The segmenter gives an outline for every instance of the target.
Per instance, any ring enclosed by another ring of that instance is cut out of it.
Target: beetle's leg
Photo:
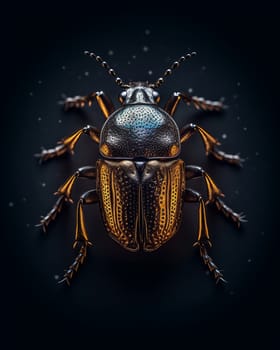
[[[96,168],[91,166],[86,166],[80,168],[71,176],[67,179],[63,185],[61,185],[55,193],[55,194],[60,196],[57,201],[53,207],[46,215],[42,217],[40,223],[36,226],[41,226],[45,232],[50,222],[55,219],[57,215],[61,210],[65,202],[73,203],[71,196],[72,188],[77,178],[81,178],[96,179]]]
[[[242,213],[237,213],[235,212],[229,207],[218,197],[217,197],[214,202],[214,203],[219,211],[220,210],[224,215],[232,220],[237,223],[237,226],[240,227],[241,222],[247,222],[246,218],[245,220],[245,215]]]
[[[72,278],[75,271],[76,273],[78,269],[83,262],[86,256],[88,246],[92,246],[92,243],[89,241],[87,232],[85,226],[83,207],[84,205],[93,204],[98,202],[98,196],[96,190],[90,190],[85,193],[81,196],[77,206],[76,217],[75,242],[74,240],[73,248],[75,248],[79,242],[81,246],[79,252],[73,263],[69,266],[64,275],[62,281],[61,279],[60,283],[66,282],[69,286]]]
[[[239,228],[241,222],[246,222],[245,217],[242,213],[237,213],[227,206],[225,204],[219,197],[224,197],[224,195],[207,172],[204,171],[201,167],[192,165],[188,165],[185,168],[186,181],[192,179],[199,177],[203,177],[207,188],[208,200],[206,204],[211,203],[215,204],[218,210],[219,210],[227,217],[234,221]]]
[[[77,131],[68,137],[65,138],[58,142],[58,144],[56,147],[49,149],[44,149],[39,153],[35,154],[34,156],[40,159],[40,162],[45,161],[52,158],[61,156],[69,151],[72,155],[74,153],[74,149],[77,142],[81,136],[81,135],[85,134],[89,135],[91,139],[97,143],[99,143],[100,131],[96,128],[92,126],[89,125]]]
[[[192,202],[199,203],[199,208],[198,229],[198,236],[197,241],[204,241],[211,246],[210,238],[208,230],[208,227],[206,219],[206,214],[205,205],[202,197],[199,193],[195,191],[190,189],[186,189],[184,193],[184,201],[187,202]]]
[[[209,202],[213,202],[218,196],[224,196],[224,195],[214,182],[213,180],[201,167],[192,165],[189,165],[185,166],[185,172],[186,180],[189,180],[200,177],[203,177],[206,185],[207,187],[208,201],[206,204]]]
[[[174,92],[165,105],[164,109],[169,115],[173,116],[176,110],[178,105],[181,100],[183,101],[188,105],[192,104],[194,105],[196,109],[201,109],[205,111],[221,111],[224,107],[221,101],[212,101],[206,100],[202,97],[192,96],[188,94],[180,92]]]
[[[226,153],[216,148],[216,146],[220,145],[220,142],[205,130],[199,126],[191,123],[183,127],[180,131],[181,143],[182,143],[189,139],[195,132],[198,132],[202,139],[204,144],[205,150],[207,155],[211,154],[213,156],[217,159],[228,163],[237,165],[241,166],[243,161],[244,160],[240,158],[238,154],[234,155],[230,154],[226,154]]]
[[[217,284],[220,280],[221,281],[225,282],[222,272],[218,268],[213,261],[213,259],[208,255],[206,247],[208,244],[211,248],[211,244],[208,229],[205,206],[204,202],[200,194],[190,189],[186,189],[184,193],[184,201],[186,202],[199,203],[198,218],[198,233],[197,242],[193,245],[199,247],[200,255],[202,258],[204,263],[208,268],[211,273],[212,271]]]
[[[91,106],[93,101],[96,100],[98,105],[100,108],[106,119],[109,115],[113,113],[115,109],[113,104],[110,98],[105,95],[103,91],[99,91],[101,92],[95,92],[91,93],[88,95],[84,96],[66,97],[64,101],[60,103],[64,105],[65,110],[67,110],[71,108],[83,108],[87,103],[90,107]]]

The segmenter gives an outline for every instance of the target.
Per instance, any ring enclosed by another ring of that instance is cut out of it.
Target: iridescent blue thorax
[[[123,106],[109,117],[102,128],[100,138],[100,151],[101,155],[107,158],[129,159],[142,158],[151,159],[170,158],[174,158],[178,156],[180,152],[180,137],[178,128],[173,119],[163,110],[159,106],[152,104],[133,104]]]

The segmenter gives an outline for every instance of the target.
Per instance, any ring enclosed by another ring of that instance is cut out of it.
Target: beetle
[[[66,110],[73,108],[79,109],[96,101],[106,119],[101,130],[89,125],[62,139],[54,148],[46,149],[35,155],[41,162],[55,157],[59,157],[68,152],[72,153],[81,135],[86,134],[99,146],[99,157],[95,166],[85,166],[80,168],[61,185],[55,194],[59,196],[51,210],[41,218],[39,225],[45,231],[50,222],[56,218],[66,202],[74,203],[71,197],[72,188],[76,180],[80,178],[96,179],[96,188],[88,191],[81,196],[77,204],[74,248],[78,246],[79,250],[74,262],[69,266],[60,282],[65,282],[69,285],[73,276],[85,259],[88,247],[92,246],[86,229],[83,209],[85,205],[99,203],[104,223],[109,235],[124,248],[133,252],[141,250],[152,252],[159,248],[179,231],[183,202],[198,203],[198,227],[197,240],[194,245],[198,248],[203,262],[213,274],[215,280],[225,282],[224,276],[207,252],[207,248],[211,245],[206,216],[206,205],[210,203],[239,226],[241,222],[246,221],[244,215],[235,212],[222,201],[223,194],[208,173],[198,166],[185,164],[180,157],[181,145],[197,132],[201,136],[207,155],[211,155],[218,160],[240,166],[243,160],[238,155],[227,154],[216,147],[220,145],[217,139],[201,127],[191,123],[179,129],[173,117],[180,101],[204,111],[220,111],[225,107],[221,101],[211,101],[181,92],[174,92],[168,100],[163,108],[159,107],[160,96],[157,90],[169,75],[185,61],[197,54],[193,52],[182,56],[169,67],[154,83],[144,82],[134,82],[124,83],[109,64],[93,52],[85,51],[86,55],[96,60],[114,78],[116,83],[122,90],[119,96],[120,107],[115,109],[112,102],[104,92],[94,92],[84,96],[66,97],[62,103]],[[203,178],[207,189],[207,201],[197,192],[187,187],[189,180],[199,177]]]

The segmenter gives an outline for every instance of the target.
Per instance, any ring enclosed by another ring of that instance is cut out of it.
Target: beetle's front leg
[[[176,110],[178,105],[181,100],[185,102],[188,105],[193,104],[196,109],[201,109],[205,111],[221,111],[224,107],[224,105],[219,101],[214,101],[206,100],[202,97],[192,96],[188,94],[180,92],[174,92],[170,98],[168,100],[164,108],[165,111],[172,116],[173,116]]]
[[[53,148],[49,149],[42,149],[41,153],[38,153],[34,155],[37,158],[39,158],[40,162],[46,161],[46,160],[64,155],[65,153],[69,152],[72,154],[74,153],[74,149],[79,138],[84,134],[89,135],[92,140],[97,143],[99,143],[100,131],[96,128],[92,126],[89,125],[77,131],[68,137],[65,138],[58,142],[58,145]]]
[[[94,100],[95,101],[96,100],[98,105],[106,119],[109,115],[113,113],[115,109],[113,104],[110,98],[106,96],[104,92],[100,91],[101,92],[95,92],[91,93],[88,95],[84,96],[66,97],[65,100],[59,103],[64,105],[65,110],[67,110],[71,108],[82,108],[86,106],[86,105],[91,106]]]
[[[198,247],[199,251],[204,263],[208,268],[210,272],[213,272],[217,284],[220,281],[226,282],[223,277],[222,273],[215,264],[212,259],[209,255],[206,248],[208,244],[211,248],[211,245],[206,216],[206,211],[204,202],[200,194],[190,189],[186,189],[184,193],[184,201],[186,202],[199,203],[198,216],[198,233],[197,242],[193,245]]]
[[[75,240],[73,245],[74,249],[79,243],[81,246],[79,252],[73,263],[69,266],[64,275],[62,280],[58,283],[66,282],[70,286],[70,280],[72,279],[74,272],[77,272],[80,266],[83,262],[86,256],[88,246],[92,246],[92,244],[89,240],[87,232],[85,226],[83,207],[84,205],[93,204],[98,202],[98,196],[96,190],[90,190],[81,196],[77,206],[76,218]]]
[[[63,185],[61,185],[55,193],[55,195],[59,195],[59,197],[52,209],[44,216],[41,218],[40,222],[37,226],[41,226],[45,232],[50,222],[54,220],[59,212],[61,211],[64,203],[68,202],[72,203],[71,194],[73,185],[78,178],[82,178],[95,179],[96,177],[96,168],[91,166],[86,166],[80,168],[71,176],[67,179]]]
[[[232,154],[228,154],[216,148],[216,146],[220,145],[220,142],[205,130],[199,126],[191,123],[192,124],[188,124],[181,129],[180,132],[181,143],[182,143],[189,139],[194,133],[198,132],[202,139],[204,144],[206,155],[210,154],[219,161],[223,161],[228,163],[237,165],[241,166],[244,160],[237,154],[233,155]]]

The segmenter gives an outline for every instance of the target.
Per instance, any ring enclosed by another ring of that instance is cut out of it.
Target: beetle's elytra
[[[211,246],[206,217],[206,204],[211,203],[221,212],[239,225],[245,221],[244,216],[233,211],[221,199],[223,194],[209,175],[200,167],[186,164],[180,159],[181,145],[195,133],[200,135],[204,144],[206,155],[210,154],[218,160],[237,165],[241,165],[242,159],[237,155],[227,154],[217,148],[219,141],[198,125],[188,124],[180,130],[173,117],[180,101],[206,111],[219,111],[223,109],[223,103],[216,101],[210,101],[180,92],[173,93],[162,109],[159,105],[160,97],[157,91],[168,75],[184,61],[193,56],[194,52],[183,56],[172,64],[156,82],[136,82],[124,83],[101,57],[85,50],[85,54],[93,58],[115,78],[115,82],[123,89],[119,96],[120,107],[115,109],[110,99],[102,92],[95,92],[85,96],[77,96],[73,98],[66,98],[63,104],[66,110],[70,108],[81,108],[96,101],[104,115],[106,120],[101,130],[89,125],[79,130],[60,141],[58,145],[35,155],[42,161],[65,154],[72,151],[81,135],[86,134],[95,142],[99,144],[99,158],[94,166],[85,166],[80,168],[61,185],[55,194],[59,196],[55,204],[48,214],[42,217],[39,225],[45,229],[61,210],[65,202],[72,202],[71,193],[73,185],[79,177],[96,179],[96,188],[84,193],[78,201],[74,248],[79,244],[79,253],[60,281],[68,284],[86,256],[87,248],[91,245],[85,225],[83,206],[88,204],[99,203],[105,226],[110,236],[125,249],[135,252],[141,250],[149,252],[156,250],[171,238],[179,230],[183,202],[198,202],[198,231],[196,245],[199,249],[200,255],[217,282],[224,281],[223,275],[207,252],[207,245]],[[206,203],[200,194],[187,187],[190,179],[203,176],[207,190],[208,197]]]

